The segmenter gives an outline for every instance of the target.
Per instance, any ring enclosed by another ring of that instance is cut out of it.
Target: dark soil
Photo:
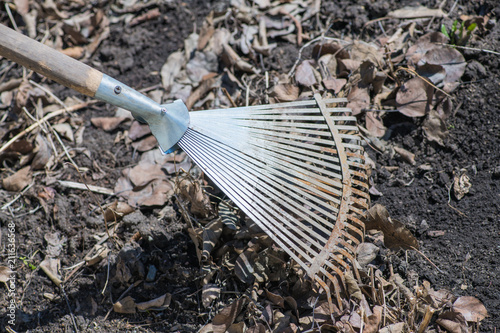
[[[411,165],[397,158],[366,148],[377,166],[372,175],[375,187],[384,195],[372,197],[372,201],[386,206],[392,217],[404,222],[419,240],[420,250],[437,268],[416,251],[389,254],[395,271],[410,281],[417,276],[419,281],[428,280],[434,289],[447,288],[457,295],[474,295],[484,303],[490,316],[483,321],[480,330],[493,333],[500,325],[500,57],[494,54],[471,50],[463,52],[469,64],[461,86],[454,94],[454,113],[448,121],[449,134],[443,147],[428,141],[422,131],[421,120],[408,118],[398,114],[389,114],[391,134],[387,139],[416,154],[416,165]],[[70,307],[80,331],[96,332],[141,331],[167,331],[194,332],[211,319],[200,307],[200,269],[193,243],[186,231],[185,223],[177,213],[174,199],[164,219],[157,219],[159,209],[137,211],[125,219],[117,238],[109,241],[113,255],[96,267],[86,267],[73,276],[62,293],[40,269],[31,270],[27,265],[19,265],[17,295],[22,298],[22,305],[17,314],[17,331],[48,332],[68,332],[73,330]],[[60,257],[64,268],[79,263],[95,243],[95,235],[102,236],[105,232],[97,203],[106,204],[111,198],[61,187],[54,179],[79,181],[79,176],[71,166],[65,166],[60,172],[40,177],[46,183],[36,183],[12,212],[0,212],[2,232],[9,221],[15,221],[18,257],[27,257],[35,266],[43,260],[46,247],[45,235],[56,232],[69,240]],[[176,1],[160,4],[161,17],[130,28],[120,23],[111,25],[111,35],[102,43],[89,64],[137,89],[144,89],[161,83],[159,70],[170,53],[182,47],[184,40],[194,29],[198,30],[213,4],[198,0]],[[97,103],[81,114],[86,124],[83,145],[90,153],[75,155],[75,163],[90,170],[84,176],[87,182],[112,189],[122,170],[137,163],[137,154],[125,145],[113,143],[117,132],[106,133],[90,125],[90,117],[111,115],[110,106]],[[404,6],[396,1],[371,2],[365,1],[332,3],[323,1],[323,11],[335,13],[331,33],[337,37],[344,35],[367,40],[382,33],[376,24],[364,29],[365,22],[387,15],[387,11]],[[122,315],[111,311],[112,305],[128,288],[117,281],[110,280],[107,291],[102,294],[108,276],[115,276],[118,262],[125,262],[131,273],[145,279],[152,264],[158,269],[155,282],[146,282],[126,293],[139,301],[144,301],[165,293],[173,294],[170,307],[159,313],[131,315]],[[498,20],[500,14],[494,0],[457,4],[454,14],[484,15],[492,11],[492,20]],[[299,51],[288,46],[275,50],[266,66],[288,73]],[[496,23],[489,33],[468,45],[478,49],[500,50],[500,24]],[[473,188],[463,199],[457,200],[449,189],[455,176],[465,171],[470,178]],[[47,185],[56,189],[56,198],[46,203],[47,208],[29,212],[41,204],[35,195]],[[152,237],[135,247],[124,245],[139,230]],[[6,299],[0,300],[0,331],[4,332]],[[73,95],[72,91],[54,84],[52,88],[60,98]],[[2,190],[0,194],[3,203],[10,201],[13,196]],[[424,1],[423,6],[436,7],[436,1]],[[107,174],[96,182],[93,177],[102,171]],[[8,22],[6,14],[2,12],[2,23]],[[107,11],[108,2],[99,2]],[[446,4],[444,10],[449,10],[453,2]]]

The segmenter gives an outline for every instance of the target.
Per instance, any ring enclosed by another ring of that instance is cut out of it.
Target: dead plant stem
[[[50,119],[62,114],[66,112],[72,112],[81,109],[97,102],[97,100],[93,100],[88,102],[80,103],[66,109],[62,109],[54,111],[48,114],[44,117],[21,132],[12,138],[0,148],[0,153],[5,151],[9,146],[25,135],[31,132],[38,127],[44,122],[46,122]]]
[[[420,251],[414,247],[410,245],[409,244],[410,248],[411,248],[425,258],[433,267],[437,269],[439,273],[444,274],[444,272],[435,265],[427,256]]]

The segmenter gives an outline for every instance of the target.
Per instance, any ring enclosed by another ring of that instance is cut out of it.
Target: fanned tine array
[[[350,110],[344,107],[332,107],[348,101],[344,99],[322,99],[318,94],[313,100],[258,106],[191,112],[189,128],[178,144],[219,187],[316,281],[322,286],[330,298],[330,285],[334,287],[338,306],[342,307],[340,295],[345,271],[350,269],[356,246],[363,240],[364,224],[358,219],[368,207],[369,198],[363,153],[357,133],[356,118],[350,115]]]

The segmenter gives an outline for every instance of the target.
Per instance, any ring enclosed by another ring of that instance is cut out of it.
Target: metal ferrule
[[[165,153],[175,150],[176,144],[186,131],[189,123],[189,113],[186,106],[181,100],[177,100],[169,104],[161,105],[146,96],[116,80],[104,74],[95,96],[99,99],[130,111],[136,119],[148,123],[153,134],[158,141],[161,150]]]

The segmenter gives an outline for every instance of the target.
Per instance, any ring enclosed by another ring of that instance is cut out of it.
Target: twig
[[[306,47],[307,47],[316,42],[320,40],[333,40],[339,42],[339,43],[350,44],[350,42],[345,41],[341,39],[330,37],[326,37],[322,35],[319,36],[311,40],[302,46],[299,51],[296,62],[294,64],[291,70],[289,71],[288,76],[289,77],[293,76],[294,73],[297,66],[301,59],[302,53]]]
[[[437,44],[450,47],[463,49],[470,50],[479,51],[487,53],[495,54],[496,55],[500,55],[500,52],[493,51],[491,50],[475,48],[463,46],[453,45],[442,43],[435,43]]]
[[[429,80],[426,78],[420,75],[415,71],[411,69],[402,67],[398,69],[397,68],[396,72],[403,70],[416,76],[423,80],[437,90],[441,92],[447,96],[447,97],[451,98],[453,97],[443,90],[439,88]]]
[[[59,180],[59,184],[65,187],[73,189],[88,190],[92,192],[108,195],[113,195],[114,191],[110,189],[98,186],[90,185],[69,181],[65,181]]]
[[[28,80],[30,81],[28,82],[37,87],[56,100],[57,104],[58,102],[69,114],[68,108],[62,100],[61,100],[49,90],[41,85],[37,83],[32,80]]]
[[[437,269],[439,273],[444,274],[444,272],[435,265],[427,256],[420,251],[414,247],[410,245],[408,246],[424,257],[433,267]]]
[[[6,2],[5,4],[5,8],[11,22],[14,28],[17,32],[21,32],[20,31],[16,23],[9,6],[9,3]]]
[[[72,321],[75,331],[76,332],[78,333],[79,331],[70,305],[69,300],[67,296],[63,284],[62,286],[61,284],[60,289],[64,297],[69,310]]]
[[[20,193],[12,200],[8,203],[1,207],[0,210],[4,210],[11,206],[14,202],[15,202],[27,191],[34,185],[34,182],[33,182],[30,184]]]
[[[42,122],[45,122],[52,118],[53,118],[66,112],[72,112],[81,109],[97,102],[97,100],[93,100],[91,101],[82,103],[69,107],[67,109],[62,109],[54,111],[50,113],[18,134],[11,139],[0,148],[0,153],[3,152],[11,145],[26,134],[31,132],[38,127],[41,126]]]

